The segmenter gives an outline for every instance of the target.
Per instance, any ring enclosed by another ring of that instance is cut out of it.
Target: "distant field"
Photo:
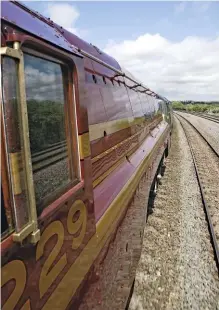
[[[191,104],[185,104],[181,102],[177,101],[174,101],[173,103],[172,101],[173,109],[189,111],[194,112],[201,112],[210,113],[219,114],[219,104],[208,104],[210,103],[202,104],[195,103]]]

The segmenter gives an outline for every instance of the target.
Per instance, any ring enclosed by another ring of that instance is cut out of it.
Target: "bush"
[[[214,108],[210,111],[213,113],[218,113],[219,115],[219,106]]]
[[[206,113],[210,112],[215,113],[219,113],[219,105],[211,104],[205,103],[207,104],[200,104],[196,103],[190,104],[182,104],[184,103],[177,101],[173,101],[172,104],[173,109],[178,110],[186,111],[191,112],[201,112]]]
[[[177,101],[173,102],[172,103],[172,107],[173,109],[182,110],[186,110],[186,106],[182,103]]]

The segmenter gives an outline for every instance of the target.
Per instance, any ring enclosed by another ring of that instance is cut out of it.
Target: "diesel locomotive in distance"
[[[2,269],[1,294],[2,310],[65,309],[125,309],[140,256],[144,228],[147,216],[148,198],[151,190],[156,189],[158,173],[170,147],[172,115],[170,102],[138,81],[111,56],[84,41],[52,21],[18,2],[2,1],[1,6],[1,75],[2,79],[1,98],[1,242]]]

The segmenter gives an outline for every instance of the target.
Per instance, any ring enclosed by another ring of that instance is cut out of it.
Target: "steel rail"
[[[153,96],[158,98],[163,99],[162,97],[151,90],[147,87],[133,79],[120,70],[110,65],[105,62],[81,49],[76,47],[77,51],[83,55],[100,64],[117,73],[116,77],[117,76],[121,76],[124,77],[128,79],[137,85],[134,86],[137,87],[141,87],[145,89],[145,91],[148,95],[153,95]],[[146,92],[151,92],[149,93]]]
[[[202,116],[208,116],[216,119],[219,120],[219,115],[205,113],[203,112],[191,112],[197,115],[202,115],[200,116],[204,115]]]
[[[34,173],[44,169],[45,168],[62,160],[66,158],[67,156],[67,144],[65,140],[61,142],[50,145],[51,146],[46,149],[42,151],[35,153],[32,154],[32,163],[33,171]]]
[[[208,115],[200,114],[196,113],[198,114],[192,114],[194,115],[208,120],[212,121],[216,123],[219,123],[219,118],[218,118],[214,116]]]
[[[210,143],[200,131],[189,121],[186,117],[181,115],[174,111],[174,115],[175,114],[181,117],[189,123],[198,133],[205,141],[212,150],[217,157],[219,157],[219,153],[218,152]]]
[[[182,111],[180,112],[184,113],[200,117],[205,119],[210,120],[216,123],[219,123],[219,117],[214,115],[204,114],[205,113],[194,112]],[[174,112],[176,112],[175,110]]]
[[[176,116],[180,123],[182,127],[186,137],[190,150],[191,153],[197,179],[199,187],[203,205],[205,213],[209,231],[213,248],[215,257],[216,264],[218,269],[218,274],[219,272],[219,250],[215,234],[210,214],[208,205],[206,201],[205,196],[198,169],[196,160],[192,146],[191,142],[185,129],[180,119],[181,116],[177,114],[177,116]]]
[[[31,154],[32,159],[36,159],[43,155],[44,154],[46,154],[57,149],[57,150],[61,148],[62,147],[66,146],[67,144],[66,140],[56,143],[52,144],[48,147],[47,148],[42,150],[38,152],[35,152]]]
[[[64,151],[60,151],[62,152],[56,152],[58,153],[54,155],[48,154],[48,156],[43,159],[39,162],[35,163],[33,163],[33,172],[35,173],[48,167],[59,162],[60,161],[66,158],[67,158],[67,153]]]

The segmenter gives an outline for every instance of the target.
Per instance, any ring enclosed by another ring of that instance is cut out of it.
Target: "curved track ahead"
[[[201,132],[186,118],[180,114],[180,115],[176,112],[174,110],[174,114],[179,116],[181,117],[191,125],[194,129],[205,141],[215,154],[218,158],[219,156],[219,154],[215,147],[211,144]],[[197,115],[189,113],[187,114],[189,114],[197,116]]]
[[[204,113],[196,112],[192,112],[194,113],[190,113],[190,114],[201,117],[201,118],[205,118],[206,119],[214,122],[219,123],[219,117],[217,116]]]
[[[211,239],[212,245],[214,250],[215,258],[216,263],[218,268],[218,273],[219,271],[219,251],[217,239],[212,222],[212,217],[210,213],[209,208],[207,201],[203,183],[202,177],[200,171],[198,167],[197,160],[194,150],[194,148],[192,144],[189,136],[185,128],[185,122],[183,122],[183,120],[187,122],[203,139],[208,145],[217,158],[219,158],[219,154],[218,153],[211,145],[207,140],[198,130],[194,125],[190,123],[188,119],[176,113],[175,114],[181,125],[183,129],[189,145],[192,156],[196,174],[200,190],[202,200],[206,217],[207,222]]]
[[[193,112],[181,111],[181,112],[197,116],[203,118],[207,119],[208,120],[212,121],[216,123],[219,123],[219,116],[213,115],[208,114],[199,112]],[[174,111],[175,113],[177,112],[175,111]]]
[[[194,114],[194,115],[207,119],[217,123],[219,123],[219,117],[218,116],[210,115],[202,113],[198,113]]]

